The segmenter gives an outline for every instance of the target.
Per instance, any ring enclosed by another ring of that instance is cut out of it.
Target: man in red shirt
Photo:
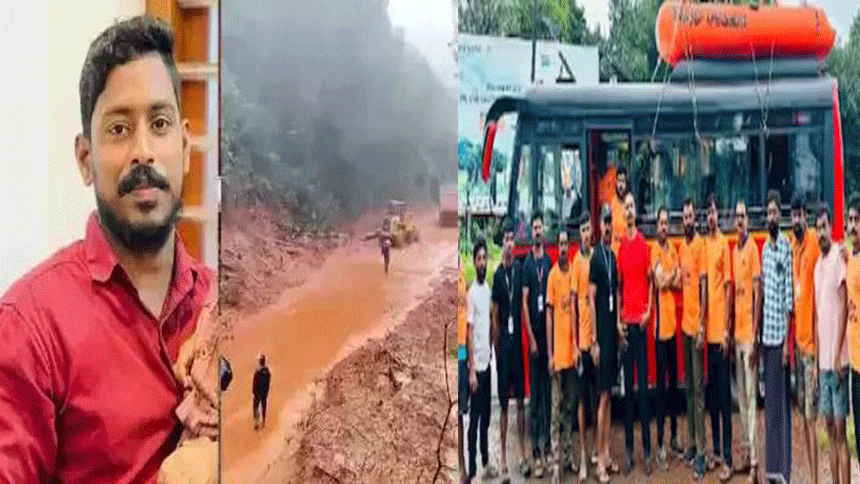
[[[215,375],[216,350],[209,342],[213,332],[201,331],[215,301],[214,273],[189,256],[174,229],[181,207],[183,179],[189,168],[190,142],[187,121],[180,118],[178,77],[173,57],[173,34],[163,23],[144,16],[113,25],[92,42],[83,67],[80,84],[83,132],[75,139],[75,151],[84,184],[94,188],[98,210],[88,219],[85,238],[66,247],[13,284],[0,303],[0,483],[155,483],[162,463],[175,450],[180,437],[217,436],[217,379],[201,381],[200,374]]]
[[[618,259],[619,279],[621,290],[621,320],[626,334],[622,343],[622,358],[625,401],[626,473],[631,472],[633,465],[633,415],[634,409],[633,388],[634,366],[637,368],[643,450],[643,465],[646,474],[650,474],[651,467],[650,438],[650,414],[648,408],[647,326],[651,311],[652,304],[650,251],[642,233],[636,228],[636,205],[632,192],[628,192],[625,197],[625,207],[627,222],[627,231],[620,244]]]

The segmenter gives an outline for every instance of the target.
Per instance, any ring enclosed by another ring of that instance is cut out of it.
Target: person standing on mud
[[[618,378],[618,358],[619,340],[623,333],[617,308],[619,296],[617,264],[615,254],[611,249],[612,237],[611,223],[612,219],[611,211],[608,205],[603,205],[600,222],[601,239],[591,258],[589,272],[589,301],[593,333],[596,337],[593,352],[597,365],[597,386],[599,394],[598,423],[598,454],[596,472],[599,483],[609,483],[609,472],[618,472],[618,466],[611,461],[609,449],[611,421],[611,391]]]
[[[618,270],[622,312],[621,317],[623,329],[622,342],[622,360],[624,376],[625,406],[625,434],[626,450],[625,473],[632,472],[634,459],[634,368],[637,368],[638,384],[639,415],[641,426],[644,471],[647,476],[651,471],[650,417],[648,397],[648,362],[646,329],[650,318],[653,300],[650,254],[645,238],[636,226],[636,205],[633,193],[628,191],[624,198],[626,211],[627,231],[622,239],[618,252]]]
[[[831,240],[831,214],[828,206],[823,202],[817,214],[816,224],[820,247],[820,255],[815,265],[814,274],[815,329],[817,333],[817,365],[818,387],[820,391],[819,413],[825,422],[829,438],[832,483],[848,484],[850,480],[850,464],[845,425],[849,405],[848,378],[848,349],[846,337],[847,324],[846,267],[839,245]]]
[[[254,426],[255,430],[265,428],[267,403],[271,377],[269,369],[266,364],[266,355],[260,354],[258,358],[258,367],[254,374],[252,383],[253,401]]]
[[[391,217],[386,217],[383,222],[383,227],[379,237],[381,252],[383,258],[385,274],[388,274],[390,261],[390,249],[392,244],[391,221]]]
[[[677,440],[677,422],[675,412],[675,404],[677,396],[677,377],[676,308],[674,292],[681,288],[681,275],[677,252],[668,240],[669,212],[664,204],[657,211],[657,235],[658,243],[652,247],[651,258],[654,269],[653,277],[655,288],[658,294],[655,314],[657,387],[656,418],[657,428],[658,464],[663,471],[668,470],[667,452],[664,443],[664,425],[667,409],[669,413],[671,437],[669,443],[672,454],[680,455],[682,451]]]
[[[461,483],[466,483],[466,464],[464,452],[464,419],[467,415],[469,399],[469,374],[467,340],[467,301],[468,293],[464,274],[462,257],[458,256],[458,310],[457,317],[458,328],[457,332],[458,340],[458,446],[459,469],[461,469]]]
[[[528,471],[525,448],[524,381],[524,373],[521,346],[521,325],[522,289],[520,281],[522,271],[514,257],[514,221],[506,220],[503,230],[503,260],[494,273],[492,289],[492,332],[496,356],[498,388],[498,396],[500,407],[501,473],[503,484],[508,482],[507,447],[508,400],[512,393],[516,401],[517,419],[517,432],[520,450],[520,473],[527,478]]]
[[[478,430],[480,424],[480,440],[482,459],[483,479],[491,479],[497,477],[497,472],[489,461],[488,430],[491,417],[491,378],[490,363],[492,347],[491,334],[491,291],[486,281],[487,261],[487,246],[484,238],[478,238],[473,248],[473,260],[476,273],[476,279],[469,288],[467,304],[469,375],[469,384],[471,396],[470,409],[470,420],[468,432],[469,476],[470,482],[477,474],[476,462]]]
[[[552,483],[559,483],[561,470],[569,465],[574,466],[572,455],[572,442],[574,418],[573,400],[577,398],[575,382],[578,350],[573,348],[573,341],[571,303],[571,272],[569,268],[567,231],[561,230],[558,235],[559,253],[557,262],[550,272],[548,282],[546,320],[548,363],[552,386],[551,444]]]
[[[533,246],[523,265],[523,312],[526,318],[530,350],[530,408],[532,451],[535,460],[534,473],[535,477],[542,478],[545,472],[544,461],[548,456],[550,445],[551,389],[549,379],[545,312],[546,290],[552,263],[544,248],[543,217],[540,212],[535,212],[532,218],[532,232]]]
[[[707,206],[709,234],[705,238],[705,288],[706,292],[704,310],[707,328],[706,332],[708,368],[708,384],[711,388],[711,401],[709,405],[713,439],[714,467],[721,463],[719,478],[725,482],[731,477],[733,466],[731,449],[732,439],[732,404],[729,360],[730,350],[733,344],[733,331],[728,310],[732,295],[730,254],[727,240],[719,228],[717,203],[715,194],[711,193],[708,198]],[[722,440],[720,440],[720,423],[722,423]]]
[[[735,353],[736,357],[735,363],[741,431],[741,447],[746,453],[741,469],[749,468],[749,481],[755,482],[758,475],[758,444],[757,433],[758,429],[757,410],[758,366],[753,345],[753,335],[757,334],[760,302],[760,256],[756,245],[749,235],[747,207],[743,198],[736,202],[735,221],[738,237],[738,241],[733,251],[733,265],[735,297],[734,306],[734,335],[736,347]]]
[[[848,223],[849,243],[850,247],[844,247],[846,259],[846,283],[848,306],[847,338],[849,343],[850,377],[850,398],[855,429],[860,429],[860,193],[853,192],[848,199]],[[855,438],[855,444],[858,451],[856,455],[860,460],[860,439]]]
[[[593,448],[592,461],[596,464],[598,439],[594,401],[595,358],[596,342],[591,310],[589,304],[589,278],[592,255],[591,240],[591,220],[589,211],[584,211],[579,219],[580,247],[574,258],[572,266],[571,285],[574,325],[574,345],[580,355],[577,362],[576,393],[573,403],[577,412],[580,438],[580,453],[579,476],[580,482],[586,481],[588,474],[588,462],[586,458],[586,412],[595,421],[592,429],[593,435],[592,444]]]
[[[704,476],[705,468],[705,454],[703,375],[704,356],[703,352],[704,338],[704,322],[702,317],[701,304],[702,274],[704,266],[703,256],[704,250],[704,239],[697,233],[695,224],[696,216],[692,199],[688,198],[683,203],[683,215],[684,237],[679,248],[679,256],[682,276],[682,304],[683,308],[682,325],[685,368],[687,425],[689,437],[689,446],[684,456],[685,463],[692,468],[694,478],[699,479]]]
[[[779,231],[780,209],[780,193],[776,190],[769,190],[767,197],[767,216],[769,237],[762,250],[762,307],[761,342],[765,384],[765,437],[766,479],[790,483],[792,455],[790,385],[788,366],[791,341],[789,337],[793,308],[793,284],[791,247],[787,238]]]

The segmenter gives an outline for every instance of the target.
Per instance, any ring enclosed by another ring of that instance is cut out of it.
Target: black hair
[[[848,201],[848,208],[849,210],[853,208],[860,215],[860,193],[855,191],[850,194]]]
[[[515,232],[515,226],[514,221],[510,218],[506,218],[504,223],[503,226],[503,234],[507,233],[511,233]]]
[[[478,237],[474,245],[473,254],[473,261],[476,260],[478,253],[482,248],[487,253],[487,247],[486,240],[482,237]]]
[[[773,202],[776,203],[778,210],[781,205],[781,196],[779,191],[775,189],[770,189],[767,194],[766,206]]]
[[[692,198],[688,197],[687,196],[684,200],[683,205],[684,207],[689,206],[690,206],[694,208],[694,204]]]
[[[584,210],[580,215],[579,220],[579,224],[582,225],[590,222],[591,216],[590,218],[590,213],[586,210]]]
[[[533,212],[532,217],[531,219],[532,223],[537,220],[541,220],[542,223],[543,221],[543,214],[538,210],[537,210]]]
[[[159,54],[170,74],[177,103],[180,104],[180,82],[174,58],[174,36],[171,28],[162,21],[153,17],[143,15],[115,23],[100,34],[90,45],[81,73],[79,88],[83,133],[86,138],[91,138],[91,120],[97,99],[104,90],[109,75],[115,68],[136,60],[143,56],[154,52]]]
[[[708,195],[705,209],[710,209],[712,206],[717,209],[718,209],[717,198],[715,193],[711,191]]]
[[[624,175],[626,179],[627,177],[627,171],[626,167],[619,162],[616,168],[616,178],[619,176]]]
[[[808,209],[805,198],[800,194],[795,194],[792,199],[791,204],[791,210],[794,211],[800,210],[808,214]]]
[[[823,216],[827,216],[828,224],[832,224],[832,218],[830,209],[826,202],[821,201],[818,205],[817,216],[816,221]]]
[[[661,213],[665,212],[667,216],[667,221],[669,217],[668,209],[666,205],[661,205],[658,210],[657,213],[657,219],[659,220]]]

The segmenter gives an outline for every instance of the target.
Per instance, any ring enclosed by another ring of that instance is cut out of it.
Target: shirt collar
[[[108,281],[119,266],[119,262],[98,220],[97,216],[94,211],[88,219],[84,243],[87,267],[93,280],[104,283]],[[188,293],[202,269],[201,264],[189,256],[177,232],[175,239],[175,253],[173,279],[171,286],[181,294]]]

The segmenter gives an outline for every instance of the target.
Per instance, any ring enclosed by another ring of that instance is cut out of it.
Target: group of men
[[[767,193],[767,236],[761,254],[749,233],[747,205],[740,199],[733,208],[737,242],[732,249],[720,228],[717,201],[713,194],[706,200],[707,234],[697,233],[694,205],[689,199],[683,203],[683,237],[677,249],[668,239],[669,212],[662,206],[657,213],[657,243],[650,248],[636,224],[636,201],[627,189],[624,169],[617,174],[616,197],[601,209],[598,245],[591,247],[591,216],[586,211],[579,220],[580,246],[570,258],[567,231],[558,233],[559,256],[554,266],[546,252],[542,215],[532,216],[532,250],[520,263],[513,257],[514,229],[510,220],[504,226],[503,257],[493,276],[487,280],[487,243],[480,238],[472,248],[476,279],[468,289],[460,274],[460,441],[468,412],[468,464],[460,445],[460,462],[464,483],[475,478],[478,431],[484,479],[500,476],[508,483],[507,434],[509,397],[515,398],[518,419],[519,473],[540,478],[549,472],[556,483],[564,471],[571,470],[583,481],[588,477],[586,413],[594,420],[590,460],[599,483],[620,470],[610,457],[610,396],[622,368],[626,454],[624,473],[634,468],[634,410],[638,402],[644,473],[652,473],[649,394],[641,390],[634,401],[634,374],[639,390],[648,388],[648,330],[654,331],[657,375],[656,402],[657,444],[656,464],[665,472],[670,453],[683,460],[699,480],[711,469],[725,482],[736,472],[748,473],[749,481],[791,482],[790,349],[796,345],[795,358],[799,376],[799,406],[806,425],[805,442],[813,474],[817,474],[815,414],[824,419],[830,438],[833,482],[848,482],[849,463],[844,425],[848,409],[848,365],[851,369],[856,423],[860,396],[860,328],[856,309],[860,298],[860,194],[849,200],[848,227],[852,250],[831,241],[832,213],[823,203],[814,215],[815,229],[808,227],[808,209],[800,197],[792,201],[793,231],[788,237],[779,230],[781,199],[777,190]],[[489,461],[487,436],[491,407],[490,354],[495,353],[501,434],[501,472]],[[685,451],[679,443],[675,413],[679,346],[682,350],[686,382],[688,442]],[[735,364],[743,460],[737,467],[732,458],[731,364]],[[531,457],[526,452],[522,333],[528,335]],[[759,362],[764,369],[765,465],[760,467],[757,395]],[[706,388],[714,447],[706,454],[704,414]],[[579,454],[572,452],[574,417],[579,422]],[[676,321],[675,292],[680,292],[682,303],[681,322]],[[671,433],[667,448],[664,442],[664,424],[668,413]],[[683,342],[675,341],[678,323]],[[797,324],[793,339],[790,324]]]

